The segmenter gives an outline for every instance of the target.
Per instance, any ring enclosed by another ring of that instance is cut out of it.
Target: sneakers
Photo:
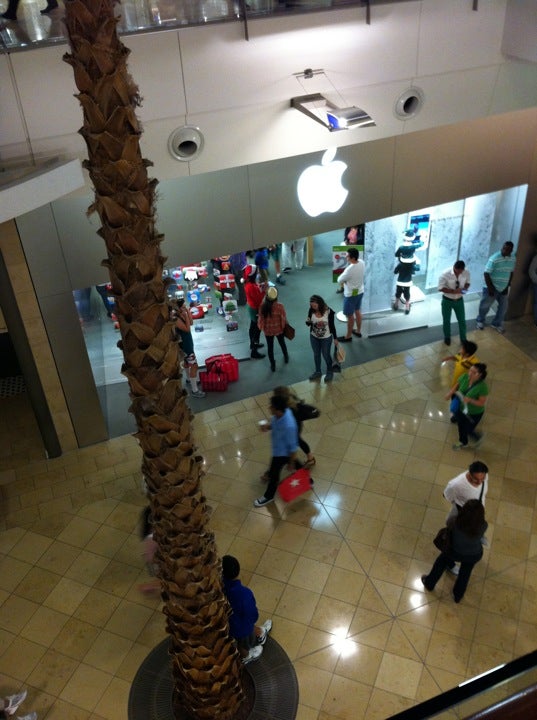
[[[309,376],[309,380],[312,381],[319,379],[322,377],[322,373],[320,371],[316,371]]]
[[[459,442],[456,443],[452,445],[452,449],[455,450],[465,449],[468,448],[468,444],[464,444],[459,441]]]
[[[487,548],[489,547],[489,543],[488,539],[484,536],[482,536],[480,541],[482,546]]]
[[[258,645],[264,645],[269,634],[272,628],[272,621],[273,620],[269,619],[261,625],[262,635],[258,636],[257,641]]]
[[[262,507],[273,502],[274,498],[267,498],[264,496],[261,497],[254,500],[254,507]]]
[[[505,333],[505,329],[501,326],[491,325],[491,326],[494,330],[500,334],[504,334]]]
[[[242,659],[242,664],[247,664],[259,658],[263,651],[263,646],[258,644],[255,647],[250,649],[247,656]]]
[[[449,568],[448,569],[449,572],[454,575],[457,576],[459,575],[459,571],[460,569],[459,565],[455,564],[453,567]]]
[[[428,587],[426,583],[427,575],[422,575],[421,578],[420,577],[422,583],[426,590],[431,591],[429,592],[433,591]]]
[[[276,279],[276,282],[282,286],[286,284],[286,282],[284,278],[280,275],[278,275]]]
[[[327,372],[324,379],[325,383],[331,382],[333,379],[333,372]]]
[[[4,712],[9,716],[13,715],[17,710],[19,706],[23,703],[27,696],[27,690],[24,690],[19,693],[6,697],[4,701]]]
[[[38,714],[37,716],[37,712],[34,711],[30,713],[23,716],[17,716],[17,720],[37,720]]]
[[[206,393],[203,391],[199,389],[191,391],[191,397],[202,398],[206,396]]]
[[[476,321],[476,329],[479,330],[484,330],[484,324],[480,322]]]

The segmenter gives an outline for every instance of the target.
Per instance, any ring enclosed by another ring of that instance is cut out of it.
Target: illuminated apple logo
[[[324,154],[320,165],[312,165],[303,171],[299,178],[297,185],[297,193],[300,204],[305,212],[312,217],[316,217],[325,212],[334,213],[340,209],[348,196],[348,190],[343,187],[341,180],[343,174],[348,167],[343,161],[333,161],[338,148],[330,148]]]

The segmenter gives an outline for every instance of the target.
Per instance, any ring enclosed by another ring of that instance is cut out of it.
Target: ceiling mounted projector
[[[355,106],[343,108],[339,108],[333,103],[328,100],[320,93],[301,96],[292,98],[290,102],[291,106],[331,131],[347,130],[354,128],[375,126],[373,119],[362,109]]]

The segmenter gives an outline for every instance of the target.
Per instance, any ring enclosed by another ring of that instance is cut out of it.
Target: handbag
[[[443,553],[449,554],[451,550],[451,530],[446,526],[439,530],[437,534],[433,540],[433,544]]]
[[[293,340],[295,336],[295,330],[287,321],[286,323],[283,330],[283,334],[285,338],[289,340]]]

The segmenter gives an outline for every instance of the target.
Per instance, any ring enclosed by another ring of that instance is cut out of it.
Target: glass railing
[[[356,6],[364,8],[364,20],[368,19],[370,6],[401,2],[406,0],[197,0],[124,0],[116,6],[119,17],[119,31],[122,35],[144,32],[153,32],[188,26],[198,26],[212,23],[233,22],[243,22],[245,26],[245,37],[249,36],[247,26],[249,20],[293,14],[318,12]],[[65,30],[62,20],[64,9],[61,0],[58,8],[45,15],[40,12],[45,5],[45,0],[20,0],[16,21],[1,21],[0,26],[0,52],[11,52],[32,49],[39,46],[66,43]]]
[[[424,720],[431,718],[442,720],[461,718],[468,720],[497,720],[505,718],[530,720],[537,717],[537,650],[493,669],[450,690],[393,716],[388,720]]]

